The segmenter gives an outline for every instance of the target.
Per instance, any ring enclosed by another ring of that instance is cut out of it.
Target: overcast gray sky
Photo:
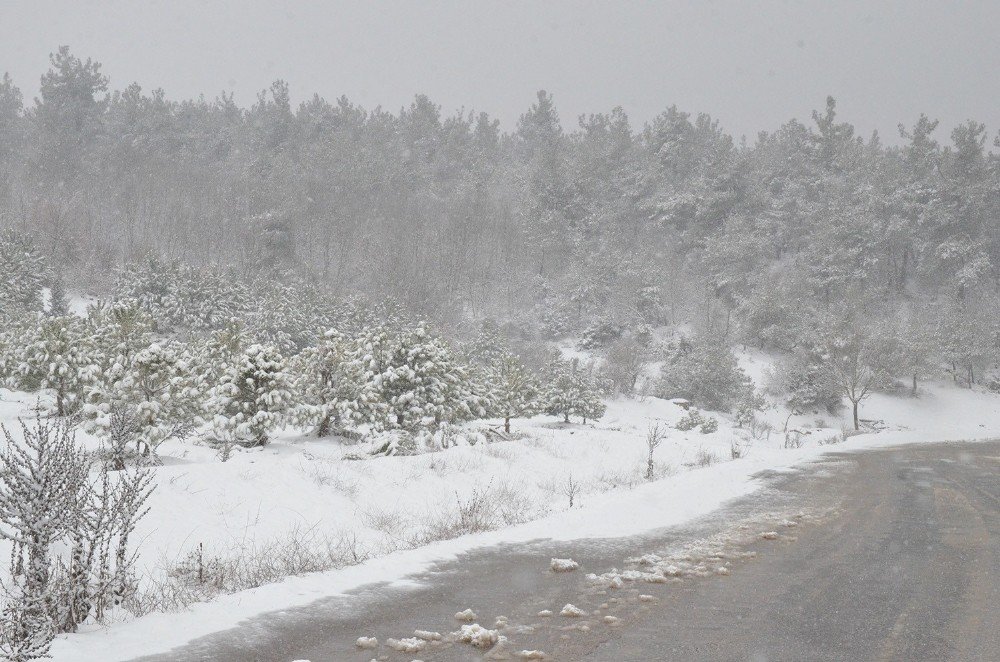
[[[958,123],[970,118],[985,122],[993,135],[1000,126],[1000,2],[902,1],[640,2],[323,2],[156,0],[134,1],[0,0],[0,71],[8,70],[29,99],[35,95],[50,52],[67,43],[76,55],[100,60],[116,89],[136,80],[145,88],[163,87],[172,99],[231,92],[245,105],[276,78],[287,79],[297,100],[317,92],[331,101],[342,94],[365,106],[396,110],[422,91],[449,112],[460,108],[488,111],[510,129],[541,87],[554,93],[565,127],[574,128],[577,115],[623,106],[637,126],[673,103],[686,111],[708,111],[736,136],[774,128],[793,116],[806,121],[830,93],[838,99],[842,115],[866,135],[876,127],[886,139],[895,140],[897,123],[911,124],[921,111],[942,121],[941,140]]]

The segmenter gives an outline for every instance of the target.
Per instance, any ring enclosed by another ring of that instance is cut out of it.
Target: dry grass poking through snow
[[[429,524],[411,540],[414,545],[421,545],[436,541],[452,539],[463,535],[490,531],[528,521],[539,516],[537,509],[525,495],[523,489],[507,481],[491,482],[484,488],[473,488],[469,496],[463,497],[456,493],[453,503],[443,504],[441,511],[431,518]]]
[[[289,576],[340,568],[360,563],[385,551],[362,546],[353,535],[333,537],[318,534],[311,530],[292,528],[285,537],[261,543],[251,541],[242,543],[226,555],[206,555],[201,546],[197,547],[178,563],[168,564],[163,572],[158,572],[148,578],[143,588],[124,606],[135,615],[182,610],[194,603],[209,600],[219,595],[250,589],[281,580]]]

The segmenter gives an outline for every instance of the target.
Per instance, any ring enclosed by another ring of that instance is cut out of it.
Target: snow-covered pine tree
[[[661,370],[660,393],[664,398],[685,398],[704,408],[728,411],[744,389],[749,379],[739,365],[735,356],[729,346],[717,338],[705,334],[690,341],[685,339],[668,348],[666,359]]]
[[[72,315],[61,317],[40,317],[27,330],[26,342],[19,353],[18,382],[24,390],[51,389],[55,395],[56,415],[63,416],[74,412],[79,406],[86,389],[97,382],[101,375],[101,355],[82,319]]]
[[[562,416],[565,423],[569,423],[571,414],[580,416],[585,423],[587,419],[595,420],[603,416],[606,410],[597,382],[585,371],[578,366],[577,361],[564,361],[556,356],[549,364],[547,372],[548,380],[545,391],[545,413],[556,416]]]
[[[466,369],[443,340],[430,334],[422,323],[393,333],[378,328],[363,334],[354,358],[363,377],[363,385],[360,399],[367,411],[369,420],[377,427],[406,429],[433,428],[443,422],[457,422],[485,415],[484,399]]]
[[[504,432],[510,433],[510,422],[512,418],[530,416],[539,410],[541,395],[538,382],[528,369],[513,354],[503,353],[493,359],[486,371],[490,395],[490,407],[496,415],[504,419]]]
[[[30,237],[8,229],[0,232],[0,296],[0,318],[12,319],[26,312],[42,311],[43,300],[42,296],[43,286],[47,279],[48,268],[44,259],[35,247]]]
[[[581,369],[574,374],[577,403],[575,413],[581,417],[585,425],[588,420],[596,420],[602,418],[606,411],[606,406],[601,396],[600,386],[592,376],[584,373]]]
[[[156,448],[166,439],[185,436],[194,425],[199,413],[198,403],[202,393],[192,363],[192,357],[183,345],[175,341],[153,343],[135,353],[114,382],[104,384],[102,389],[93,389],[88,396],[88,402],[84,409],[88,430],[108,439],[114,448],[119,448],[134,441],[137,452],[144,457],[154,456]],[[114,438],[127,430],[129,439]]]
[[[290,420],[298,427],[314,427],[318,437],[327,436],[344,424],[363,420],[364,413],[359,402],[360,390],[360,373],[349,359],[353,343],[335,330],[329,330],[315,345],[304,350],[290,360],[289,371],[292,377],[295,404],[289,413]]]
[[[136,353],[149,345],[154,324],[152,317],[140,308],[138,302],[131,300],[121,300],[107,304],[91,307],[88,312],[87,323],[89,333],[101,355],[102,363],[102,378],[105,383],[105,388],[109,388],[127,372]]]
[[[234,360],[223,367],[219,383],[211,389],[206,407],[211,420],[213,434],[218,441],[249,446],[263,446],[267,444],[271,432],[285,422],[287,413],[293,404],[291,380],[284,357],[273,347],[253,343],[239,354]]]
[[[47,313],[51,316],[65,316],[70,314],[68,296],[65,287],[65,283],[62,276],[58,276],[53,279],[50,287]]]
[[[494,366],[506,358],[510,353],[507,342],[496,322],[492,320],[486,320],[482,324],[479,332],[473,340],[465,345],[463,352],[470,362],[486,366]]]
[[[549,362],[546,371],[547,382],[545,386],[544,399],[544,410],[547,415],[562,416],[564,423],[570,423],[570,414],[574,412],[575,399],[574,392],[573,365],[556,357]]]
[[[152,255],[141,262],[130,265],[116,275],[115,294],[116,298],[136,300],[141,308],[152,316],[161,330],[178,329],[197,331],[218,330],[237,320],[245,320],[249,313],[247,303],[250,299],[243,280],[224,270],[200,269],[177,262],[165,262]]]

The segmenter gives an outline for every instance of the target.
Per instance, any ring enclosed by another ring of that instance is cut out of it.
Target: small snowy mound
[[[618,589],[624,587],[624,581],[621,575],[615,570],[601,575],[597,575],[592,573],[586,576],[587,581],[598,588],[605,588]]]
[[[400,640],[389,638],[386,643],[389,647],[399,652],[412,653],[423,651],[427,643],[422,639],[411,637],[413,638],[398,639]]]
[[[462,626],[460,631],[453,633],[456,638],[461,642],[470,644],[478,648],[486,650],[492,647],[503,639],[497,630],[491,630],[483,627],[478,624],[471,624]]]
[[[603,622],[609,625],[617,625],[620,623],[620,619],[614,616],[607,615],[603,617]]]
[[[550,567],[553,572],[570,572],[579,568],[579,563],[569,558],[564,559],[556,558],[552,558]]]
[[[442,641],[442,635],[438,632],[419,630],[419,629],[414,631],[414,637],[427,641]]]
[[[554,613],[550,610],[547,609],[539,611],[537,615],[540,617],[551,617]]]
[[[640,594],[638,597],[639,601],[644,602],[653,602],[657,600],[654,596],[646,594]]]
[[[515,656],[520,659],[527,660],[543,660],[546,658],[546,654],[539,650],[523,650],[516,653],[515,652]]]
[[[470,622],[475,621],[477,617],[476,613],[471,609],[466,609],[455,614],[454,618],[459,621]]]
[[[378,642],[377,638],[373,637],[367,637],[361,636],[356,641],[356,646],[360,649],[374,649],[378,647]]]
[[[560,612],[560,615],[566,617],[580,617],[585,615],[587,613],[585,611],[569,603],[564,606]]]
[[[764,540],[776,540],[778,537],[778,533],[774,531],[768,531],[760,533],[760,538]]]

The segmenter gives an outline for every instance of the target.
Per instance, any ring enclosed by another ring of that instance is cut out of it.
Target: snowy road
[[[552,660],[632,661],[654,660],[1000,660],[1000,590],[994,573],[1000,565],[1000,443],[972,444],[936,444],[836,455],[799,473],[772,476],[767,489],[708,518],[642,538],[521,545],[480,550],[441,565],[409,589],[373,587],[297,609],[260,616],[235,629],[204,638],[171,653],[142,660],[291,661],[447,660],[516,659],[521,650],[541,650]],[[467,644],[447,641],[447,633],[459,629],[454,613],[472,607],[480,624],[492,628],[497,617],[507,617],[498,632],[508,640],[486,655]],[[385,645],[388,638],[410,638],[415,629],[442,632],[446,641],[424,645],[422,652],[401,653]],[[571,557],[582,565],[575,573],[550,572],[550,557]],[[379,649],[360,651],[353,645],[358,636],[378,637]],[[568,602],[587,612],[573,619],[557,615]],[[603,580],[587,579],[587,573],[604,574]],[[554,610],[556,616],[539,616],[541,610]],[[643,564],[633,558],[652,553]]]

